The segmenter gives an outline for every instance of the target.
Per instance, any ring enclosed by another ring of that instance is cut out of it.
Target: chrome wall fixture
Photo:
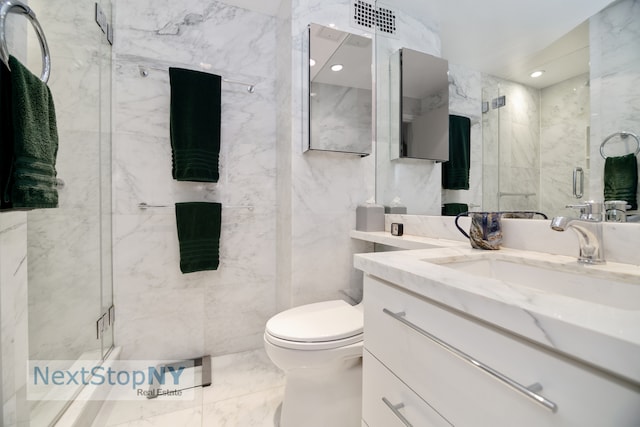
[[[575,167],[573,173],[573,196],[577,199],[583,198],[584,193],[584,171],[582,167]]]
[[[630,132],[620,131],[621,132],[616,132],[606,137],[600,146],[600,153],[602,157],[606,159],[608,157],[604,153],[604,146],[612,139],[617,136],[619,136],[623,139],[630,137],[634,138],[636,143],[637,147],[634,153],[637,156],[640,152],[640,138],[635,134]]]
[[[139,209],[144,210],[154,208],[174,208],[174,204],[149,204],[145,202],[140,202],[137,206]],[[233,206],[235,205],[224,205],[223,208],[226,209],[245,209],[249,211],[253,211],[255,206],[249,205],[243,206],[239,205]]]
[[[169,69],[152,66],[145,66],[139,65],[138,67],[140,76],[145,78],[149,76],[149,69],[151,69],[159,71],[168,72]],[[255,93],[255,84],[229,79],[223,77],[222,80],[223,82],[233,84],[238,84],[246,86],[247,93]]]
[[[1,0],[0,7],[0,58],[9,70],[9,54],[6,39],[6,18],[9,13],[16,13],[25,15],[29,19],[37,34],[42,53],[42,71],[40,79],[47,84],[50,75],[51,67],[51,62],[49,48],[45,37],[44,32],[37,19],[34,11],[26,5],[16,0]]]

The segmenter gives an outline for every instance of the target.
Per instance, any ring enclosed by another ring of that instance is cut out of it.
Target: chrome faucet
[[[580,217],[576,218],[559,216],[552,219],[551,224],[551,228],[556,231],[564,231],[571,227],[577,234],[580,246],[578,262],[588,264],[601,264],[605,263],[603,239],[603,227],[602,229],[604,204],[599,202],[589,201],[581,205],[569,205],[566,207],[580,209]]]

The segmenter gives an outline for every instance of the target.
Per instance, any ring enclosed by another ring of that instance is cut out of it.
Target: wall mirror
[[[309,138],[304,150],[316,150],[352,153],[364,156],[372,153],[372,39],[316,24],[309,24],[309,90],[308,95],[309,117]]]
[[[466,203],[471,210],[505,210],[536,209],[550,215],[577,213],[564,205],[603,197],[604,160],[599,153],[600,144],[612,133],[624,131],[640,134],[640,126],[634,114],[640,104],[640,90],[637,82],[640,77],[640,40],[637,36],[640,25],[628,16],[638,16],[637,0],[590,2],[590,9],[565,10],[566,21],[562,30],[554,33],[559,40],[548,40],[534,48],[522,45],[516,53],[507,40],[498,40],[490,46],[495,55],[485,61],[504,64],[503,58],[530,68],[522,78],[517,78],[514,69],[506,66],[491,72],[462,57],[449,57],[445,44],[457,43],[475,44],[475,40],[447,39],[447,29],[442,29],[442,56],[449,58],[451,113],[470,117],[472,121],[472,187],[468,192],[442,190],[437,179],[439,170],[427,168],[387,166],[381,159],[376,163],[376,198],[384,205],[401,193],[409,214],[438,215],[444,203]],[[376,40],[377,104],[377,150],[387,150],[384,132],[393,127],[393,123],[385,124],[387,106],[394,103],[382,98],[392,76],[387,70],[392,53],[387,47],[395,41],[377,33]],[[611,147],[612,156],[633,152],[632,139],[616,138]],[[573,177],[575,169],[583,169],[578,175],[578,187],[583,174],[584,186],[574,196]],[[539,66],[546,72],[538,80],[529,76]],[[549,3],[544,7],[548,15],[558,7]],[[550,77],[558,71],[561,75],[557,81],[550,81]],[[539,35],[529,34],[527,41],[538,40]],[[538,61],[535,69],[528,60],[535,57]],[[577,63],[583,63],[583,69],[572,70]],[[434,43],[433,52],[440,52],[438,43]],[[506,58],[517,53],[517,61]],[[505,103],[503,107],[497,100],[503,96]],[[572,39],[578,43],[571,48]],[[483,100],[488,108],[483,111]]]
[[[390,71],[392,84],[390,91],[392,122],[397,122],[397,127],[392,124],[392,134],[390,138],[391,159],[402,158],[409,158],[445,161],[449,160],[449,103],[448,62],[441,58],[407,48],[401,48],[390,57]]]

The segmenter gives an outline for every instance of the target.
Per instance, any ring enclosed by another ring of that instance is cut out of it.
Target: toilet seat
[[[265,339],[271,343],[280,347],[303,350],[319,350],[337,348],[353,344],[363,340],[363,316],[362,311],[341,300],[330,301],[311,304],[293,308],[282,312],[272,317],[266,324]]]

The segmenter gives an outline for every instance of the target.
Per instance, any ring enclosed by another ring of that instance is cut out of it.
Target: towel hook
[[[51,67],[50,55],[48,45],[45,37],[44,32],[37,19],[34,11],[26,5],[17,0],[3,0],[0,6],[0,58],[9,70],[9,54],[6,39],[6,18],[9,13],[20,13],[26,16],[32,24],[37,34],[42,53],[42,73],[40,79],[47,84],[49,78]]]
[[[600,152],[601,156],[605,159],[607,158],[604,153],[604,147],[607,142],[613,138],[618,135],[622,138],[625,139],[630,136],[634,138],[638,147],[637,148],[634,154],[637,156],[640,152],[640,140],[638,136],[633,133],[629,132],[622,131],[620,132],[616,132],[610,135],[604,140],[600,146]]]

